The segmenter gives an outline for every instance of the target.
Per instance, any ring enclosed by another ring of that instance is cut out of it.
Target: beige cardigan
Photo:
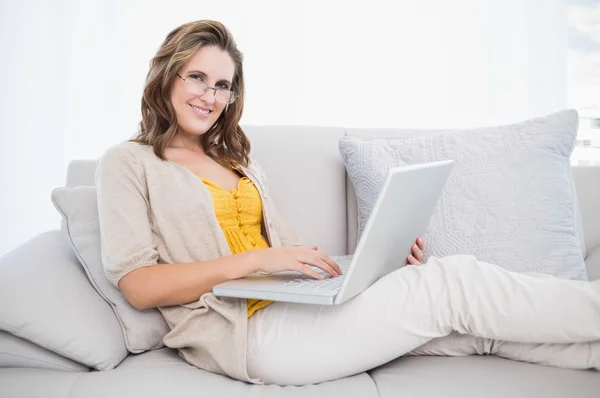
[[[98,162],[96,179],[103,262],[108,279],[116,286],[122,277],[135,269],[159,263],[185,263],[214,260],[231,254],[227,241],[216,218],[211,195],[200,178],[183,166],[170,161],[163,161],[154,154],[150,146],[125,141],[108,149]],[[186,361],[202,369],[252,383],[262,383],[248,376],[246,365],[247,325],[247,306],[246,299],[220,298],[207,292],[198,301],[182,305],[159,308],[171,330],[164,338],[165,346],[178,349]],[[256,162],[252,161],[248,167],[240,169],[256,186],[263,200],[263,231],[271,247],[302,245],[285,225],[273,205],[264,173]]]

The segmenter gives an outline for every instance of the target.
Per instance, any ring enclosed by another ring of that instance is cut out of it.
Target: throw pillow
[[[570,170],[570,160],[578,125],[578,114],[570,109],[546,116],[508,125],[462,130],[448,130],[420,137],[359,139],[345,136],[338,144],[356,194],[359,214],[359,237],[362,231],[389,168],[399,166],[449,159],[455,160],[455,165],[432,217],[425,237],[426,255],[440,257],[456,254],[472,254],[482,261],[498,264],[512,271],[545,273],[565,278],[586,280],[587,276],[575,222],[574,201]]]
[[[98,293],[104,299],[112,306],[122,328],[126,346],[131,353],[138,353],[163,347],[163,338],[170,330],[163,317],[157,309],[139,310],[130,305],[119,289],[109,282],[104,272],[101,256],[100,234],[97,205],[96,188],[92,186],[78,186],[73,188],[61,187],[52,191],[52,200],[55,206],[64,218],[68,234],[72,248],[80,261],[92,285]]]
[[[72,250],[63,231],[57,230],[40,234],[0,258],[0,329],[26,340],[78,363],[100,370],[109,370],[114,368],[124,360],[128,353],[125,346],[121,329],[112,309],[93,289]]]

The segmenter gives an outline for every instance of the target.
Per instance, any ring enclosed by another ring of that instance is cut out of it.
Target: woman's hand
[[[311,248],[303,247],[287,247],[269,248],[252,251],[254,262],[258,271],[270,273],[274,273],[286,271],[297,271],[313,277],[317,279],[322,279],[325,277],[310,267],[311,266],[316,267],[321,269],[332,276],[337,276],[342,274],[340,267],[333,260],[323,253],[318,251],[317,245]]]
[[[423,254],[424,244],[423,240],[420,236],[412,247],[411,250],[412,254],[410,254],[407,258],[407,264],[414,265],[421,265],[421,261],[423,257]]]

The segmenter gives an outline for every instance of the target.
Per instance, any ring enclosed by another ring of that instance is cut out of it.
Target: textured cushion
[[[591,197],[599,197],[600,189],[594,191],[598,191],[596,195],[587,195],[583,196],[578,193],[581,187],[600,186],[600,184],[586,184],[587,181],[593,181],[593,179],[589,179],[587,173],[581,173],[582,166],[572,167],[573,181],[572,185],[575,199],[573,206],[573,210],[575,215],[578,237],[581,246],[582,254],[587,262],[588,252],[588,247],[595,247],[600,245],[600,222],[596,222],[600,215],[600,211],[595,208],[595,202],[587,198]],[[346,174],[347,197],[346,202],[348,215],[347,226],[347,235],[348,253],[352,254],[356,248],[358,232],[358,211],[355,192],[351,181]],[[359,134],[360,138],[378,137],[377,129],[367,131],[360,129],[353,129],[353,134]],[[598,177],[596,180],[600,181],[600,167],[593,167]],[[395,130],[396,135],[403,136],[404,134]],[[395,132],[387,132],[393,136]],[[586,222],[582,222],[585,216]],[[578,183],[580,188],[576,188]]]
[[[13,335],[7,332],[0,331],[0,368],[5,367],[36,368],[52,369],[56,370],[78,372],[88,372],[90,369],[83,365],[68,359],[45,349],[31,342]]]
[[[58,230],[44,233],[37,236],[0,258],[0,304],[0,330],[4,330],[79,363],[102,370],[115,368],[127,355],[121,329],[111,308],[93,289],[74,254],[63,231]]]
[[[340,141],[340,149],[356,194],[359,213],[359,236],[362,231],[389,167],[451,159],[456,163],[424,237],[426,248],[425,256],[441,257],[456,254],[473,254],[480,260],[497,264],[514,271],[523,272],[539,272],[572,279],[588,279],[575,223],[574,200],[570,170],[570,158],[577,129],[578,116],[575,111],[569,110],[511,125],[464,130],[441,131],[436,134],[405,138],[381,138],[362,140],[352,137],[346,137]],[[406,187],[413,190],[420,187]]]
[[[155,308],[142,311],[136,309],[129,304],[118,288],[109,282],[105,274],[101,259],[100,238],[96,193],[96,188],[92,186],[79,186],[74,188],[56,188],[52,193],[52,199],[55,206],[62,215],[66,223],[66,227],[71,245],[82,265],[92,285],[101,297],[105,299],[113,309],[123,330],[126,347],[130,352],[138,353],[164,346],[163,339],[169,330],[168,326],[159,311]]]

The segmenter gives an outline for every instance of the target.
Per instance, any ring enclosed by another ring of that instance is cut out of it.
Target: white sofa
[[[516,362],[489,356],[458,357],[411,357],[401,358],[371,371],[323,384],[298,387],[254,386],[202,371],[187,364],[173,350],[166,348],[129,356],[114,370],[95,371],[7,332],[0,331],[0,398],[44,397],[59,398],[202,396],[237,397],[241,396],[302,397],[317,396],[362,397],[443,397],[480,398],[561,397],[600,398],[600,372],[567,370]],[[338,140],[346,134],[362,137],[396,135],[397,131],[392,130],[310,127],[250,126],[245,129],[253,144],[252,155],[260,162],[268,177],[274,199],[281,213],[306,244],[316,244],[327,253],[337,255],[352,252],[356,235],[357,217],[353,191],[338,151]],[[573,171],[581,209],[587,249],[586,262],[591,280],[600,277],[600,167],[575,167]],[[20,261],[39,261],[40,268],[49,261],[63,260],[35,254],[37,247],[63,240],[61,251],[69,250],[65,235],[58,229],[39,236],[0,259],[0,267],[18,267]],[[67,186],[93,185],[95,161],[73,161],[68,169]],[[20,305],[0,301],[1,305]],[[360,341],[356,346],[347,349],[360,349]]]

